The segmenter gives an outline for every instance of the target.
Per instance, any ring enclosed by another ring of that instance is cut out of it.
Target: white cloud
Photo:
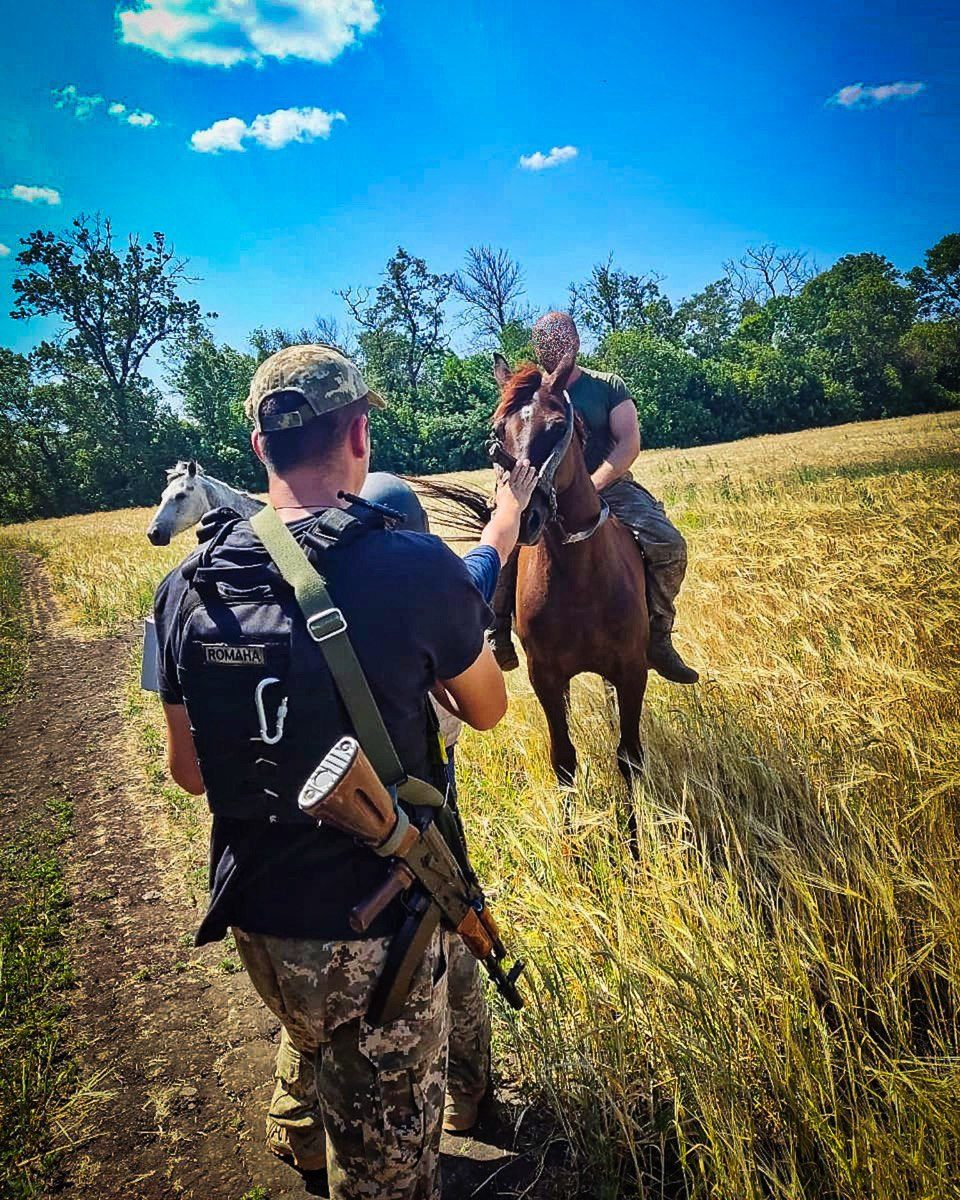
[[[520,167],[527,170],[538,171],[555,167],[565,162],[576,158],[578,154],[578,148],[571,145],[567,145],[559,147],[552,147],[548,154],[537,151],[529,155],[522,155],[519,160]]]
[[[55,189],[48,187],[16,184],[2,194],[4,198],[19,200],[28,203],[43,203],[53,206],[59,205],[61,201],[60,193]]]
[[[11,251],[9,247],[4,244],[0,243],[0,258],[6,257],[10,255]]]
[[[105,105],[107,115],[123,123],[137,127],[150,127],[159,125],[159,121],[153,114],[137,109],[131,109],[123,103],[118,101],[107,102],[101,94],[86,95],[79,92],[75,85],[69,84],[52,90],[57,109],[73,109],[73,115],[79,119],[86,119],[98,108]]]
[[[925,89],[925,83],[918,81],[909,82],[900,81],[892,83],[875,85],[859,83],[848,85],[840,89],[826,103],[846,108],[865,107],[881,104],[892,99],[907,99],[915,96]]]
[[[265,58],[295,58],[324,63],[331,62],[346,48],[374,29],[380,17],[374,0],[142,0],[135,8],[128,7],[119,12],[121,40],[166,57],[207,65],[228,67],[243,62],[261,63]]]
[[[270,149],[279,149],[293,142],[309,143],[319,138],[329,138],[334,122],[346,120],[342,112],[329,112],[313,106],[277,110],[271,113],[256,116],[250,124],[240,118],[232,117],[219,120],[206,129],[195,131],[191,138],[191,146],[200,153],[213,153],[221,151],[241,151],[245,149],[244,142],[251,141]]]
[[[159,124],[158,119],[150,113],[137,110],[127,114],[124,119],[126,124],[136,127],[148,128]]]
[[[233,117],[220,120],[204,130],[196,130],[191,137],[191,144],[194,149],[202,153],[211,153],[221,151],[243,151],[242,140],[250,133],[246,122],[239,118]]]
[[[97,94],[85,95],[80,93],[74,85],[70,84],[62,87],[53,89],[52,93],[55,99],[55,106],[59,109],[72,109],[75,117],[82,120],[91,116],[95,109],[104,103],[104,97]]]

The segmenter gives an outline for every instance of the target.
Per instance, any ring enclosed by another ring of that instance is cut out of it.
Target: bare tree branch
[[[798,293],[807,281],[817,274],[816,264],[805,252],[781,249],[771,242],[749,248],[739,260],[728,260],[723,265],[730,286],[742,309],[751,305],[760,305],[777,296],[792,296]]]
[[[466,267],[452,278],[452,290],[468,306],[470,322],[479,336],[498,338],[506,327],[528,317],[528,312],[518,303],[525,292],[521,266],[505,250],[483,245],[468,249]]]

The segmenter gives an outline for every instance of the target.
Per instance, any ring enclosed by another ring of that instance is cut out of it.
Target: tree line
[[[423,473],[482,467],[496,392],[489,353],[497,348],[513,363],[532,358],[530,312],[522,267],[502,248],[472,247],[460,271],[434,274],[424,260],[399,247],[375,285],[346,287],[338,293],[350,318],[347,328],[320,316],[303,329],[256,328],[242,350],[216,340],[215,315],[188,297],[194,279],[163,236],[117,238],[107,219],[79,217],[66,234],[37,230],[20,242],[13,318],[51,317],[57,331],[26,356],[0,347],[0,425],[6,450],[0,462],[0,516],[15,520],[151,503],[158,497],[164,469],[178,458],[195,457],[212,473],[245,488],[263,487],[263,477],[250,452],[243,403],[256,364],[286,344],[320,341],[336,344],[358,359],[369,382],[388,396],[390,407],[374,414],[375,464],[379,469]],[[590,343],[583,364],[623,375],[637,406],[646,446],[687,446],[847,421],[946,409],[960,405],[960,234],[948,234],[925,253],[924,263],[903,274],[879,253],[851,254],[821,272],[804,253],[769,245],[751,247],[702,290],[674,304],[659,274],[624,271],[611,256],[570,287],[557,306],[570,308]],[[470,331],[473,352],[454,353],[451,337]]]

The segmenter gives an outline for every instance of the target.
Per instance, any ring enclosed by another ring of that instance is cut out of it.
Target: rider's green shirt
[[[612,410],[630,397],[624,379],[615,374],[581,368],[581,373],[575,383],[567,389],[575,410],[582,418],[586,427],[587,437],[585,452],[586,466],[591,473],[597,469],[608,453],[612,442],[609,419]]]

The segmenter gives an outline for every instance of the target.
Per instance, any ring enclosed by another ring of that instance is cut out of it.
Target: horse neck
[[[263,503],[246,493],[234,488],[222,481],[210,476],[204,476],[203,481],[206,497],[210,508],[229,507],[244,517],[252,515],[263,507]]]
[[[573,477],[569,485],[557,494],[557,510],[566,532],[571,533],[587,528],[598,519],[601,509],[601,501],[585,463],[582,452],[576,442],[571,446],[570,453],[574,459]],[[551,537],[555,527],[548,526],[547,537]],[[558,530],[556,539],[559,545],[562,536]]]

